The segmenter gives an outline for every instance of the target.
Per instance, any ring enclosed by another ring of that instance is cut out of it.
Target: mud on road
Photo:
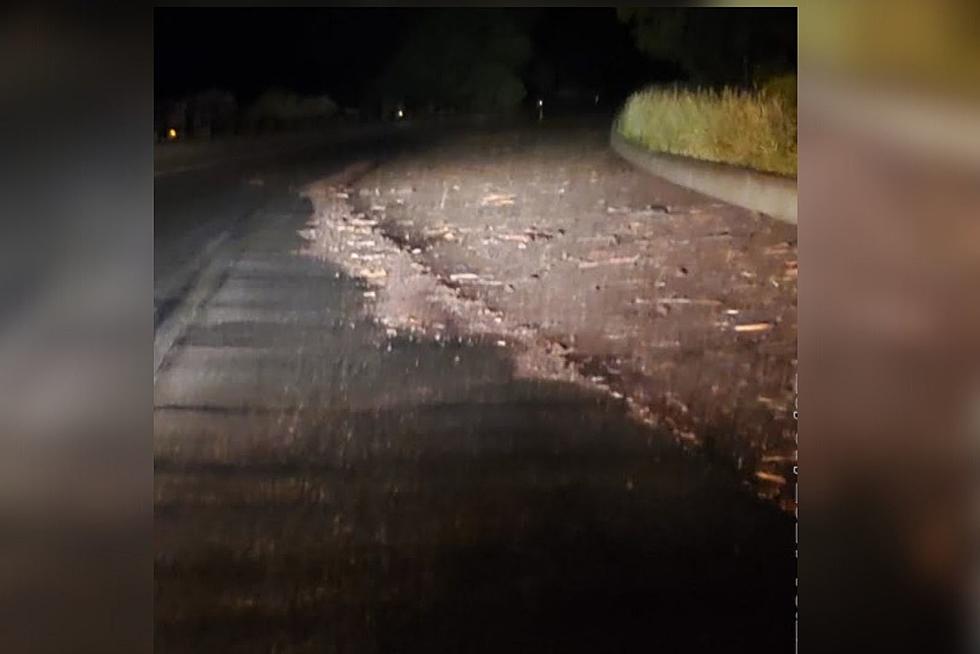
[[[313,184],[304,191],[314,204],[314,217],[303,233],[307,252],[329,260],[371,286],[364,298],[390,330],[406,328],[430,338],[453,340],[492,334],[499,344],[519,351],[517,367],[523,377],[571,382],[626,404],[634,418],[661,430],[713,462],[732,468],[753,493],[793,510],[796,452],[794,411],[797,325],[797,228],[759,214],[720,203],[634,169],[610,151],[605,128],[564,126],[471,133],[405,152],[349,185]]]

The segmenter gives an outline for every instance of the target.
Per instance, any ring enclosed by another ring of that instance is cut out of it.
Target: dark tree
[[[619,18],[631,27],[636,46],[653,59],[676,63],[684,70],[690,81],[701,84],[739,84],[747,86],[774,75],[794,71],[796,64],[796,10],[792,8],[757,9],[687,8],[644,8],[619,8]]]
[[[470,111],[506,111],[519,105],[526,93],[521,74],[531,55],[531,45],[526,24],[511,12],[496,10],[437,10],[428,13],[421,19],[379,82],[380,93],[389,101],[404,102],[416,108],[439,107]]]

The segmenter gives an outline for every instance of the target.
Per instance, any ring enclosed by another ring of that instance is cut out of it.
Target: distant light
[[[398,118],[402,118],[404,117],[404,113],[402,109],[398,109],[397,112],[397,116]]]
[[[597,104],[599,103],[599,94],[596,94],[594,97],[594,103]]]
[[[170,139],[176,139],[177,137],[177,133],[176,129],[173,128],[169,128],[167,132],[167,137]]]
[[[538,107],[543,107],[543,99],[538,99],[537,104]]]

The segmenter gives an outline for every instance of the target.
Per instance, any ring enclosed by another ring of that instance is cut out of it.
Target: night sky
[[[269,87],[279,87],[302,93],[327,93],[341,101],[351,102],[367,79],[377,75],[393,52],[412,14],[410,10],[373,9],[218,9],[164,10],[155,11],[155,86],[158,97],[170,97],[211,87],[226,89],[247,100]]]
[[[244,103],[271,86],[303,93],[326,93],[343,105],[356,105],[364,90],[385,68],[427,9],[322,8],[308,9],[157,9],[155,13],[155,89],[159,100],[213,87],[230,90]],[[655,65],[635,50],[628,28],[619,22],[614,8],[504,10],[530,26],[532,56],[528,71],[539,61],[548,61],[562,79],[606,87],[611,92],[624,94],[645,80],[668,76],[671,68]]]
[[[158,8],[155,12],[155,87],[158,104],[209,89],[232,91],[241,107],[247,105],[264,91],[273,89],[307,95],[327,94],[342,107],[356,108],[378,103],[380,96],[423,104],[473,106],[473,88],[505,91],[520,82],[527,102],[572,88],[589,98],[598,92],[610,107],[647,83],[690,82],[699,85],[749,85],[760,68],[769,75],[796,70],[796,9],[640,9],[642,21],[625,24],[614,8],[600,8],[490,9],[458,8],[276,8]],[[526,41],[530,50],[510,50],[508,33]],[[471,94],[461,100],[455,90]]]

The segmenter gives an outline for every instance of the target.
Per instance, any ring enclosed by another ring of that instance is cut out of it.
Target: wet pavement
[[[561,375],[535,375],[527,362],[548,358],[475,306],[442,306],[446,287],[418,268],[396,243],[387,243],[385,277],[409,270],[420,275],[408,294],[395,299],[379,289],[373,263],[330,260],[314,207],[291,182],[265,186],[265,203],[242,224],[240,241],[210,264],[220,268],[219,280],[163,361],[155,388],[155,520],[156,648],[162,652],[566,652],[583,651],[788,652],[793,646],[795,557],[793,517],[748,492],[730,467],[678,446],[669,431],[639,420],[624,399]],[[367,168],[352,166],[323,182],[336,190],[354,185]],[[390,302],[426,298],[400,321],[392,320]]]

